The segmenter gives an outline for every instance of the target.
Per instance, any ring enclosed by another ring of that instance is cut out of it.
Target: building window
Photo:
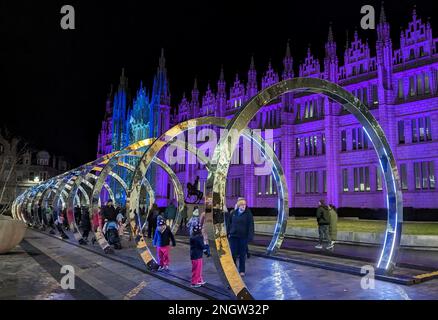
[[[258,195],[262,195],[262,176],[257,176],[257,193]]]
[[[357,149],[357,142],[356,133],[356,129],[353,129],[352,132],[352,149],[355,150]]]
[[[365,128],[362,128],[363,134],[363,143],[364,149],[368,149],[369,144],[369,140],[368,135],[365,130]]]
[[[420,163],[414,163],[414,170],[415,184],[415,188],[416,190],[420,190],[421,188],[421,172]]]
[[[349,191],[348,180],[348,169],[343,169],[342,173],[343,179],[343,192],[347,192]]]
[[[425,141],[425,129],[424,120],[423,118],[419,118],[418,120],[419,136],[419,141],[421,142]]]
[[[424,82],[425,94],[430,94],[430,80],[429,75],[430,74],[426,73],[424,75]]]
[[[415,77],[417,77],[417,95],[422,95],[424,94],[423,81],[423,75],[421,74],[419,74]]]
[[[361,192],[370,191],[369,174],[369,168],[367,167],[361,167],[359,168],[354,168],[354,191],[357,192]]]
[[[305,189],[307,194],[316,193],[320,192],[319,191],[318,184],[318,172],[316,171],[313,171],[309,172],[305,172],[305,179],[306,187]]]
[[[399,99],[403,99],[404,97],[404,93],[403,89],[404,91],[403,79],[399,79],[398,84],[398,97]]]
[[[431,129],[431,119],[430,117],[426,117],[425,119],[426,129],[425,127],[426,139],[424,140],[428,141],[430,141],[432,140]]]
[[[309,140],[306,136],[305,141],[305,156],[308,156],[309,154]]]
[[[429,164],[429,177],[430,189],[435,189],[436,182],[435,177],[435,166],[433,161],[430,161]]]
[[[407,168],[406,164],[401,164],[400,166],[401,184],[402,190],[408,190],[407,175]]]
[[[313,139],[313,155],[317,155],[318,154],[317,150],[318,152],[317,147],[317,136],[314,136]],[[312,137],[311,138],[312,140]]]
[[[341,133],[341,151],[343,152],[347,151],[347,145],[346,130],[343,130]]]
[[[35,173],[33,172],[29,172],[29,181],[34,181],[35,175]]]
[[[383,190],[382,179],[382,173],[380,167],[376,167],[376,189],[377,191],[381,191]]]
[[[363,149],[363,132],[362,128],[358,128],[357,131],[357,140],[358,148],[359,150]]]
[[[404,121],[402,120],[400,121],[398,121],[398,136],[399,144],[403,144],[405,143],[404,126]]]
[[[322,134],[322,154],[325,155],[326,153],[326,141],[325,134]]]
[[[417,125],[417,121],[416,119],[412,119],[411,123],[412,131],[412,142],[414,143],[418,142],[418,138]]]
[[[413,76],[412,75],[409,79],[409,94],[411,97],[415,96],[416,91],[415,88],[415,80]]]
[[[300,157],[300,138],[297,138],[296,141],[296,157]]]
[[[300,194],[301,192],[301,187],[300,176],[301,176],[300,172],[296,172],[295,186],[296,188],[296,194]]]
[[[372,94],[373,104],[374,106],[378,105],[378,89],[377,84],[373,84],[372,87]]]
[[[306,194],[310,193],[310,187],[309,172],[305,172],[305,192]]]
[[[327,173],[325,169],[323,172],[323,193],[327,193]]]

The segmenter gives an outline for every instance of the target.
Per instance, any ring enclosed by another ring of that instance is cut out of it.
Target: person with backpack
[[[227,234],[233,259],[237,266],[237,257],[239,257],[239,272],[241,276],[245,276],[246,269],[245,264],[247,256],[248,244],[253,240],[254,232],[254,219],[252,214],[248,207],[245,199],[241,197],[237,203],[237,209],[230,214],[227,224]]]
[[[318,225],[319,239],[319,243],[314,247],[317,249],[322,249],[325,242],[326,246],[326,249],[331,249],[333,248],[333,244],[331,242],[329,230],[330,223],[330,219],[329,208],[325,205],[325,201],[324,200],[320,200],[316,215]]]
[[[148,238],[152,238],[150,237],[155,234],[155,231],[157,227],[157,221],[158,217],[160,214],[159,209],[156,203],[155,202],[152,206],[151,210],[149,212],[147,217],[148,227]]]

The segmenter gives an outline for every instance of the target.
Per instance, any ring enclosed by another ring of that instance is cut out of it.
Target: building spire
[[[332,22],[330,22],[329,27],[328,37],[328,41],[329,43],[334,42],[334,39],[332,27]]]
[[[386,23],[386,17],[384,9],[384,1],[382,1],[381,6],[380,19],[379,21],[382,25],[382,23]]]
[[[291,56],[290,43],[290,39],[288,39],[286,48],[286,52],[285,56],[286,58],[290,58]]]
[[[164,48],[162,48],[161,51],[161,55],[159,61],[159,67],[160,71],[163,71],[165,68],[165,61],[164,52]]]
[[[197,90],[198,89],[197,78],[198,77],[195,77],[194,82],[194,90]]]
[[[253,53],[251,57],[250,70],[254,70],[255,68],[254,55]]]
[[[224,75],[224,69],[223,65],[221,65],[220,78],[219,79],[220,81],[224,81],[225,80]]]

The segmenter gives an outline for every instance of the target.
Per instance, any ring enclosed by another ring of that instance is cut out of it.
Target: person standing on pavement
[[[332,249],[333,247],[332,243],[331,242],[329,230],[330,222],[330,218],[329,209],[326,205],[324,200],[320,200],[316,215],[318,225],[319,237],[319,241],[318,245],[315,246],[315,248],[320,249],[322,249],[324,244],[326,244],[326,249]]]
[[[332,245],[334,245],[337,239],[337,231],[338,215],[335,206],[330,204],[328,207],[329,209],[330,220],[329,231],[331,242]]]
[[[166,224],[171,227],[172,227],[174,221],[176,216],[177,210],[177,209],[174,204],[174,203],[172,199],[169,204],[166,208],[165,210],[164,217],[166,220]]]
[[[254,232],[254,219],[251,211],[247,207],[246,199],[242,198],[237,202],[237,209],[230,214],[227,231],[230,247],[234,261],[237,262],[237,257],[239,257],[239,271],[241,276],[245,276],[246,269],[245,266],[246,256],[247,258],[248,243],[253,240]]]

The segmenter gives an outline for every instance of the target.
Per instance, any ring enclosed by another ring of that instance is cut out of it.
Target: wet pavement
[[[381,247],[371,245],[362,245],[360,246],[351,244],[337,243],[333,252],[315,249],[316,241],[314,240],[309,240],[293,238],[285,238],[281,248],[288,249],[308,253],[318,254],[343,258],[353,258],[357,260],[375,263],[379,257]],[[438,270],[438,251],[432,250],[418,250],[402,247],[399,251],[397,259],[398,265],[433,271]],[[256,235],[253,243],[262,246],[266,246],[270,243],[271,237],[262,235]]]
[[[190,285],[191,263],[186,237],[177,236],[177,246],[171,249],[171,272],[168,274],[159,272],[160,279],[140,271],[146,268],[132,245],[124,239],[124,249],[111,256],[113,260],[101,255],[101,249],[97,246],[86,246],[87,250],[33,230],[28,230],[24,242],[9,254],[0,256],[0,299],[150,299],[155,300],[206,299],[197,293],[196,289],[189,290],[180,284]],[[323,300],[421,300],[438,299],[438,279],[428,281],[424,283],[408,286],[376,280],[374,289],[362,289],[363,280],[360,276],[333,271],[290,262],[264,258],[253,255],[247,262],[247,273],[244,280],[255,299],[272,300],[306,300],[310,299]],[[227,299],[226,291],[217,274],[212,259],[204,258],[204,278],[208,282],[207,287],[199,290],[213,295],[217,299]],[[72,265],[76,270],[77,290],[62,290],[59,284],[62,275],[58,275],[60,265]],[[299,252],[302,258],[315,259],[315,255]],[[175,281],[175,284],[163,281],[163,277]],[[334,257],[327,257],[327,259],[341,259]],[[261,248],[251,247],[256,251]],[[281,254],[288,254],[286,249]]]

